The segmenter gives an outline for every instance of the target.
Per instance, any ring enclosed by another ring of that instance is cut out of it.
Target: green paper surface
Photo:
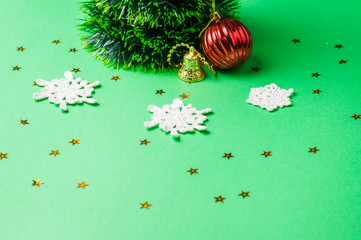
[[[1,225],[0,239],[12,240],[69,239],[307,239],[359,239],[361,232],[361,147],[361,120],[349,117],[361,113],[360,2],[349,0],[342,1],[278,0],[243,0],[241,12],[242,20],[252,34],[254,45],[252,55],[240,68],[219,72],[217,79],[207,69],[208,77],[202,82],[189,84],[179,80],[175,73],[157,74],[109,69],[81,48],[80,32],[76,27],[82,18],[77,1],[16,0],[0,2],[1,55],[0,120],[0,152],[9,154],[0,161]],[[178,141],[158,128],[147,130],[143,124],[153,116],[146,110],[149,104],[160,106],[170,103],[182,93],[191,94],[185,103],[192,103],[197,109],[212,108],[213,112],[205,123],[209,131],[181,134]],[[42,89],[32,84],[38,78],[49,80],[63,77],[64,71],[81,68],[75,76],[90,81],[100,81],[102,86],[95,89],[93,98],[99,100],[99,105],[70,105],[68,113],[61,111],[57,105],[32,99],[32,94]],[[263,86],[274,82],[283,89],[295,88],[291,100],[294,105],[270,112],[246,103],[250,88]],[[242,198],[239,194],[243,191],[250,191],[250,197]],[[152,206],[142,210],[140,204],[148,201]],[[31,184],[38,179],[45,182],[38,187]],[[76,187],[84,180],[88,185],[85,189]],[[191,174],[186,171],[197,167],[199,174]],[[17,123],[26,118],[30,124],[23,126]],[[223,203],[214,201],[220,195],[226,198]],[[315,146],[320,150],[315,154],[307,151]],[[61,154],[54,157],[49,152],[58,149]],[[272,156],[262,157],[263,151],[272,151]],[[72,138],[79,139],[80,144],[71,145]],[[234,157],[228,159],[221,156],[231,152]],[[151,142],[146,146],[138,144],[145,139]],[[160,95],[154,93],[161,88],[167,93]],[[19,65],[21,71],[12,71],[12,67]],[[260,67],[260,72],[251,71],[251,67]],[[311,92],[317,89],[323,91],[318,95]],[[117,75],[122,79],[116,81],[110,79]],[[21,46],[27,48],[22,52],[16,49]],[[62,42],[57,45],[51,42],[58,39]],[[72,47],[77,49],[76,53],[68,52]],[[299,39],[300,43],[292,43],[292,39]],[[342,44],[343,48],[335,48],[335,44]],[[317,71],[321,76],[311,77]],[[348,63],[338,64],[343,59]]]

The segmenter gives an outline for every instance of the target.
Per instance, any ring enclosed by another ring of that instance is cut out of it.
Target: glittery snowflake
[[[272,84],[257,88],[251,88],[251,93],[250,91],[249,97],[246,102],[255,105],[259,106],[268,110],[268,111],[272,111],[279,107],[287,106],[292,104],[289,97],[294,92],[293,88],[292,88],[288,90],[279,88],[276,84],[272,83]]]
[[[199,111],[190,104],[185,106],[181,99],[178,98],[173,100],[174,103],[165,105],[161,108],[153,105],[148,105],[148,110],[153,113],[152,121],[148,121],[144,123],[146,128],[150,128],[155,126],[159,124],[159,127],[166,132],[170,132],[171,135],[175,137],[179,137],[179,132],[183,133],[188,132],[193,132],[195,129],[200,130],[204,130],[208,128],[201,125],[207,118],[206,116],[202,115],[203,114],[211,112],[211,108],[207,108]]]
[[[68,109],[67,104],[71,104],[87,102],[87,103],[92,104],[97,102],[97,100],[89,98],[94,90],[93,87],[97,86],[101,83],[98,81],[89,84],[86,80],[82,80],[79,78],[74,79],[72,74],[69,70],[64,73],[65,78],[55,79],[50,81],[46,81],[41,79],[37,79],[36,83],[40,86],[45,86],[40,91],[40,93],[33,93],[33,98],[37,100],[47,98],[51,102],[56,104],[60,104],[60,109],[67,111]]]

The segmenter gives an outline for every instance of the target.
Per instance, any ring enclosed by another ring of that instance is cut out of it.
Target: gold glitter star
[[[35,82],[37,81],[33,81],[33,86],[40,86]]]
[[[83,183],[76,183],[78,184],[77,188],[81,188],[86,189],[84,188],[90,184],[85,183],[85,181],[81,182]]]
[[[188,94],[183,93],[183,94],[178,96],[182,97],[182,99],[186,98],[190,98],[189,97],[190,94]]]
[[[58,152],[60,151],[58,150],[54,150],[56,151],[51,150],[51,153],[48,155],[54,155],[55,158],[58,154],[62,154]]]
[[[341,60],[337,62],[339,62],[339,64],[346,64],[347,61]]]
[[[149,140],[148,142],[146,138],[145,140],[139,140],[140,142],[139,146],[140,145],[146,145],[146,147],[149,142],[150,144]]]
[[[243,190],[241,194],[238,194],[238,195],[243,197],[243,199],[246,197],[250,197],[249,193],[251,192],[245,192]]]
[[[353,114],[355,115],[350,117],[353,118],[356,120],[357,119],[361,119],[361,115]]]
[[[74,52],[79,51],[75,49],[77,48],[73,48],[68,51],[71,52],[76,53]]]
[[[189,172],[192,176],[194,173],[198,174],[198,167],[197,169],[189,168],[191,169],[186,171]]]
[[[11,71],[18,71],[22,68],[18,66],[14,66],[16,67],[11,67],[14,69]]]
[[[140,203],[141,207],[140,206],[141,210],[143,208],[149,209],[150,205],[151,206],[153,205],[151,204],[146,201],[145,203]]]
[[[224,153],[224,157],[223,155],[222,158],[227,158],[228,160],[232,157],[235,157],[231,155],[233,154],[231,153]]]
[[[75,73],[80,72],[80,68],[73,68],[73,70],[70,70]]]
[[[61,43],[60,40],[53,40],[52,44],[53,43],[57,44],[60,43]]]
[[[298,39],[294,39],[292,40],[291,41],[291,42],[298,43],[300,43],[300,40]]]
[[[0,160],[2,160],[4,158],[9,158],[7,157],[8,153],[4,153],[0,152]]]
[[[222,204],[224,199],[227,199],[225,198],[220,195],[218,196],[220,197],[213,197],[217,200],[214,202],[222,202]]]
[[[33,182],[32,186],[33,185],[34,186],[38,186],[39,188],[42,183],[43,185],[43,182],[39,179],[37,180],[32,180]]]
[[[120,79],[122,79],[118,76],[112,76],[111,80],[115,80],[116,81]]]
[[[260,68],[256,67],[251,67],[252,70],[251,71],[259,72],[257,71],[262,70]]]
[[[23,48],[21,45],[21,47],[17,47],[17,51],[22,51],[22,52],[27,48]]]
[[[79,141],[81,139],[76,139],[76,140],[72,138],[72,140],[68,143],[72,143],[73,147],[75,144],[80,144]]]
[[[310,73],[313,75],[310,77],[315,77],[317,78],[322,75],[317,72],[315,73]]]
[[[317,151],[321,151],[315,147],[313,148],[309,148],[309,152],[312,152],[316,154]]]
[[[339,49],[343,47],[340,43],[339,45],[336,44],[334,48],[338,48]]]
[[[318,94],[322,92],[324,92],[318,89],[315,90],[311,90],[313,91],[312,94]]]
[[[271,151],[266,152],[268,151],[263,151],[263,154],[259,154],[265,156],[267,159],[268,156],[272,156]]]
[[[155,94],[163,95],[161,94],[165,93],[162,89],[160,90],[156,90],[156,93]]]
[[[27,124],[29,124],[28,121],[29,120],[19,120],[21,121],[17,123],[20,124],[24,126]]]

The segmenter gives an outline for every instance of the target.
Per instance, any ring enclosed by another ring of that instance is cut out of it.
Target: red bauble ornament
[[[227,69],[238,66],[245,62],[251,54],[252,48],[252,40],[251,35],[249,31],[243,24],[238,21],[234,19],[221,19],[219,15],[217,14],[215,19],[205,31],[202,38],[202,47],[204,54],[208,61],[216,67],[223,69]]]

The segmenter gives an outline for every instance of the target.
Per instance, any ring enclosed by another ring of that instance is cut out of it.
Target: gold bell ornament
[[[215,75],[217,73],[214,69],[205,59],[195,48],[184,43],[180,43],[172,47],[167,56],[167,60],[170,65],[176,67],[180,67],[179,71],[178,72],[178,77],[182,80],[186,82],[196,82],[201,81],[205,78],[206,74],[202,66],[202,64],[207,66]],[[179,64],[172,64],[171,61],[171,57],[174,52],[177,48],[182,46],[185,47],[189,48],[189,52],[185,54],[183,59],[183,63]]]

